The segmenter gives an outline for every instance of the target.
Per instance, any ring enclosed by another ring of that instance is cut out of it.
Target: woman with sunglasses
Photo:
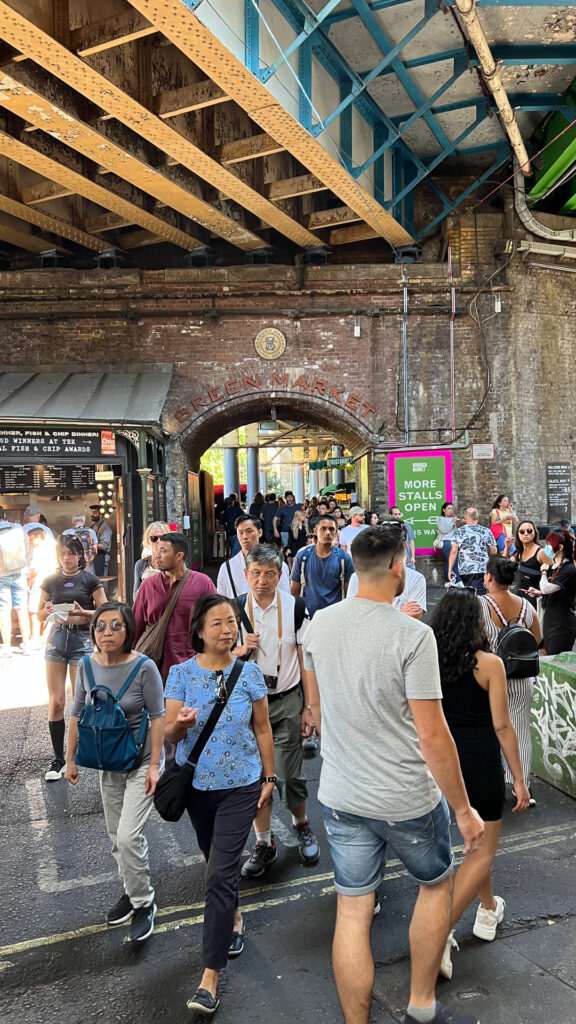
[[[119,702],[136,738],[144,711],[148,712],[150,722],[141,755],[131,771],[99,771],[100,785],[106,827],[123,890],[119,900],[106,914],[108,926],[119,925],[131,920],[130,941],[143,941],[153,932],[156,912],[155,891],[151,884],[148,857],[148,845],[144,833],[144,827],[153,806],[153,796],[163,763],[163,729],[164,707],[162,678],[154,662],[133,650],[135,627],[132,612],[125,604],[111,601],[99,606],[89,629],[95,652],[79,664],[76,692],[70,722],[65,778],[74,786],[79,782],[79,773],[75,761],[78,743],[78,716],[90,699],[93,683],[85,661],[89,660],[92,677],[96,685],[106,686],[115,696],[125,684],[132,670],[141,662],[135,675]]]
[[[192,659],[172,667],[167,677],[165,738],[176,745],[176,763],[182,765],[190,755],[216,703],[223,702],[226,706],[199,758],[189,795],[187,810],[207,865],[203,937],[203,974],[197,991],[186,1005],[199,1014],[212,1015],[220,1004],[217,992],[219,974],[229,959],[240,955],[244,947],[244,924],[238,904],[238,868],[254,817],[269,802],[275,785],[273,740],[268,713],[267,688],[261,670],[253,663],[245,663],[228,699],[226,684],[236,660],[232,652],[238,636],[238,613],[235,604],[227,598],[216,594],[201,596],[195,603],[190,622],[190,644],[197,653]]]
[[[148,525],[144,533],[142,541],[142,557],[135,563],[134,572],[133,601],[135,599],[143,579],[158,569],[152,564],[152,557],[154,553],[154,549],[160,537],[168,533],[170,529],[167,523],[160,521],[154,521]]]
[[[505,901],[493,893],[491,869],[498,848],[505,794],[502,753],[512,771],[516,796],[515,812],[524,811],[529,805],[529,793],[525,784],[516,735],[509,715],[505,672],[501,659],[489,652],[489,643],[485,632],[480,601],[471,588],[449,590],[434,610],[430,624],[436,637],[445,716],[457,747],[463,777],[470,802],[485,822],[484,840],[478,850],[462,862],[455,875],[452,918],[452,928],[473,900],[480,898],[473,929],[474,935],[487,941],[495,939],[498,924],[504,919]],[[439,973],[448,978],[452,976],[451,952],[457,945],[452,930],[448,937]]]
[[[537,605],[537,597],[527,592],[531,588],[537,588],[543,566],[551,564],[552,558],[548,557],[539,541],[539,535],[536,525],[531,521],[524,520],[518,523],[514,542],[516,550],[512,558],[519,566],[518,589],[535,609]]]

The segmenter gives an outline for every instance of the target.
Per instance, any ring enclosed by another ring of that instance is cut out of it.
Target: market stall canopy
[[[0,422],[28,421],[90,423],[94,424],[121,423],[158,425],[172,378],[172,365],[162,363],[162,368],[152,372],[119,372],[115,370],[84,372],[61,372],[37,373],[28,371],[0,373]]]

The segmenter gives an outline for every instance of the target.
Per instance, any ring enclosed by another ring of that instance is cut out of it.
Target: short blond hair
[[[150,537],[153,532],[160,532],[163,534],[171,532],[169,526],[166,522],[158,521],[153,521],[147,526],[142,538],[142,556],[147,558],[150,553]]]

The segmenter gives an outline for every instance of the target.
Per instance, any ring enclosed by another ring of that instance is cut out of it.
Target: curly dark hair
[[[476,594],[466,589],[452,588],[443,598],[436,607],[430,619],[430,625],[436,637],[442,689],[454,684],[465,674],[476,667],[477,663],[476,655],[477,651],[490,651],[490,645],[484,629],[480,602]]]

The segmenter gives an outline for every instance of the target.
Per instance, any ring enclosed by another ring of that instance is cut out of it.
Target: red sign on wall
[[[116,455],[116,440],[114,431],[110,430],[103,430],[100,432],[101,438],[101,455]]]

